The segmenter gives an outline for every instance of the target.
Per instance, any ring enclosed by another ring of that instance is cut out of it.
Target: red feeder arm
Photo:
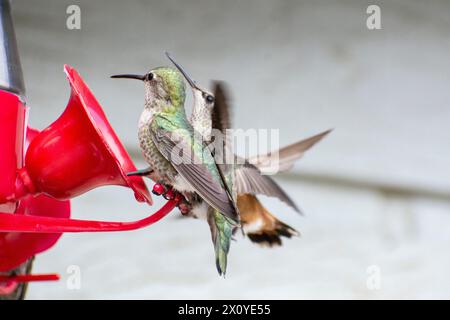
[[[56,281],[60,279],[60,276],[57,274],[38,274],[30,275],[32,274],[22,275],[16,275],[0,275],[0,295],[8,295],[12,293],[16,288],[19,283],[23,283],[43,281]]]
[[[150,225],[160,220],[174,209],[180,200],[180,196],[178,194],[175,199],[167,201],[165,205],[156,212],[149,216],[140,220],[129,222],[114,222],[106,221],[80,220],[64,218],[58,218],[41,216],[23,215],[15,215],[0,213],[0,231],[4,232],[45,233],[83,232],[102,232],[127,231],[139,229]]]
[[[60,276],[57,274],[35,274],[33,275],[12,275],[10,276],[0,275],[0,282],[10,282],[21,283],[27,282],[48,281],[56,281],[60,279]]]
[[[8,270],[16,266],[18,261],[22,262],[37,253],[47,249],[54,245],[63,232],[100,232],[129,231],[145,227],[155,223],[171,212],[180,200],[180,195],[177,193],[175,199],[168,201],[163,207],[153,214],[141,220],[130,222],[119,222],[99,221],[81,220],[43,216],[14,214],[0,213],[0,230],[8,235],[12,235],[12,239],[2,248],[4,256],[0,259],[0,267]],[[59,275],[55,274],[48,274],[44,275],[9,275],[11,276],[0,275],[0,295],[7,295],[12,293],[16,288],[18,283],[40,281],[50,281],[59,280]],[[68,209],[68,201],[61,202],[61,205],[67,205],[66,208],[59,208],[52,198],[42,196],[41,201],[45,201],[50,202],[51,206],[50,210],[60,214],[69,213]]]

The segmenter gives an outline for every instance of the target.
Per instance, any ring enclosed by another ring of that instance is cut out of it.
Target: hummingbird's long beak
[[[131,79],[135,79],[143,81],[145,78],[146,77],[142,75],[128,74],[120,74],[118,75],[112,75],[111,78],[122,78]]]
[[[168,52],[165,52],[165,53],[167,57],[175,66],[182,74],[185,78],[189,84],[192,88],[198,89],[200,90],[195,83],[188,75],[184,70],[178,63],[174,61]]]

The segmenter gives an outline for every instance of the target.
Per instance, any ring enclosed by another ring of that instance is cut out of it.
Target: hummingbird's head
[[[198,86],[186,72],[178,63],[174,61],[172,57],[166,52],[166,55],[168,58],[175,66],[178,70],[184,77],[188,83],[192,90],[194,103],[194,114],[198,110],[206,110],[211,112],[214,106],[215,98],[213,94],[205,89]]]
[[[140,80],[144,82],[145,90],[145,106],[150,108],[163,105],[174,107],[183,107],[185,100],[185,85],[182,74],[176,69],[169,67],[160,67],[153,69],[144,75],[124,74],[111,76],[114,78],[124,78]]]

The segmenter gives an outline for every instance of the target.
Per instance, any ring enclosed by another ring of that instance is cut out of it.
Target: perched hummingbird
[[[330,132],[330,130],[293,144],[279,150],[279,159],[273,159],[275,153],[270,153],[254,157],[233,166],[235,173],[235,182],[238,195],[237,202],[240,213],[243,230],[253,242],[269,246],[281,245],[281,236],[289,237],[299,234],[296,230],[279,220],[266,209],[262,205],[255,195],[260,194],[277,197],[299,212],[298,208],[295,204],[276,182],[268,176],[261,175],[261,171],[268,171],[275,161],[281,171],[289,170],[298,159],[310,148]],[[231,128],[230,111],[226,91],[222,83],[216,81],[214,94],[196,85],[180,65],[175,62],[170,56],[166,54],[183,75],[193,91],[194,103],[190,120],[193,127],[207,142],[211,141],[212,129],[220,129],[224,135],[225,130]]]
[[[185,86],[183,77],[178,70],[166,67],[159,67],[143,75],[136,75],[126,74],[111,76],[115,78],[122,78],[137,79],[143,81],[145,86],[145,101],[144,108],[139,121],[138,130],[139,142],[145,158],[151,168],[149,172],[153,179],[182,193],[199,207],[205,208],[210,226],[216,254],[216,264],[219,274],[224,274],[226,270],[227,256],[233,231],[239,224],[239,215],[236,203],[236,196],[232,185],[233,181],[232,170],[217,165],[211,152],[203,141],[194,139],[194,130],[187,119],[184,107],[185,99]]]

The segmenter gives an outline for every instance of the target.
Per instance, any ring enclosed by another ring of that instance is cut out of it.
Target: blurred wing
[[[271,197],[276,197],[291,207],[300,214],[301,212],[300,210],[294,202],[275,181],[266,175],[262,175],[260,171],[256,167],[251,164],[245,164],[238,167],[235,171],[235,179],[236,189],[238,194],[251,194],[256,195],[260,194],[265,195]]]
[[[214,97],[215,97],[213,110],[212,115],[212,128],[220,130],[224,134],[226,134],[226,129],[230,129],[231,127],[230,111],[231,109],[228,99],[229,96],[228,91],[226,88],[226,83],[222,81],[214,81]],[[233,188],[232,183],[226,183],[227,179],[225,178],[226,172],[233,170],[230,165],[222,164],[217,166],[222,178],[225,182],[229,193],[231,196],[233,194],[231,189]],[[231,152],[231,147],[228,140],[229,137],[225,136],[223,147],[224,153]]]
[[[214,95],[215,99],[214,102],[214,106],[212,114],[212,128],[217,129],[225,133],[225,130],[231,128],[231,121],[230,110],[231,110],[228,99],[229,95],[226,89],[226,83],[219,81],[214,81]]]
[[[235,207],[228,193],[212,175],[210,171],[203,165],[201,160],[196,157],[191,147],[181,138],[176,138],[169,132],[161,128],[156,129],[152,128],[151,133],[153,141],[161,153],[173,166],[176,170],[195,190],[206,202],[219,211],[234,220],[236,220],[238,215]],[[187,150],[191,152],[183,152]]]
[[[284,172],[289,170],[293,167],[294,163],[302,157],[305,151],[309,150],[313,146],[332,131],[332,129],[326,131],[293,144],[287,146],[279,150],[278,155],[273,152],[267,153],[269,154],[255,156],[248,159],[248,162],[254,165],[263,172],[269,171],[271,167],[272,168],[278,167],[278,172]]]

